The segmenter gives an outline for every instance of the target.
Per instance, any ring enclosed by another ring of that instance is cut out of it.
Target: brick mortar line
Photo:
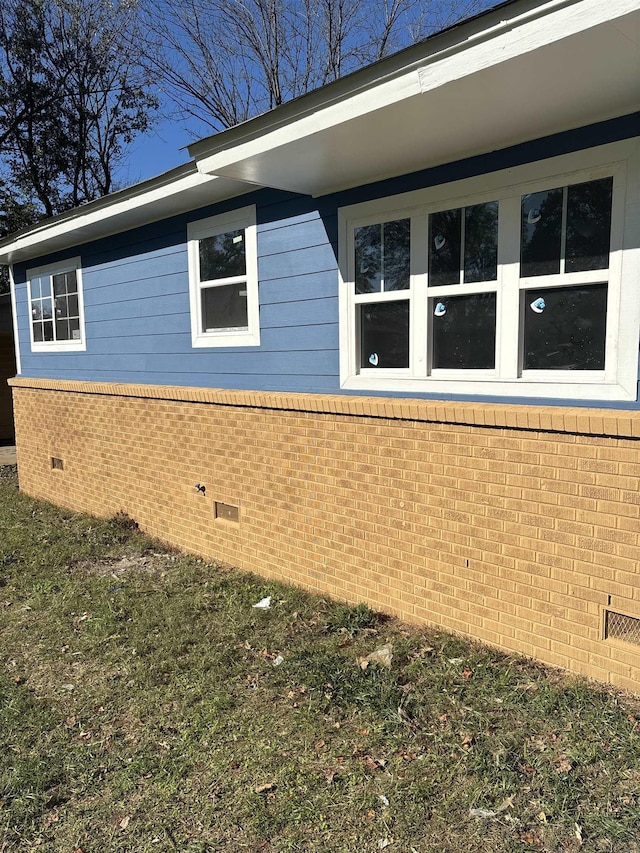
[[[255,408],[343,416],[439,423],[486,428],[496,428],[632,439],[640,439],[640,411],[556,407],[510,404],[453,402],[410,398],[394,398],[256,391],[67,380],[16,377],[8,380],[8,384],[14,388],[149,399],[244,408]]]

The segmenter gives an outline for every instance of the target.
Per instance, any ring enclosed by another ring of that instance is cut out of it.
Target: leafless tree
[[[140,0],[140,9],[148,36],[146,52],[151,71],[157,75],[165,92],[181,112],[207,124],[213,132],[227,128],[336,79],[491,4],[486,0],[342,0]]]

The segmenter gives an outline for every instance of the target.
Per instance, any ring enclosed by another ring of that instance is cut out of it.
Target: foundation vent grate
[[[612,611],[606,611],[605,634],[605,639],[619,639],[640,646],[640,618],[632,617]]]
[[[64,463],[62,459],[57,457],[51,457],[51,468],[55,470],[64,470]]]
[[[239,522],[239,507],[216,501],[214,505],[215,518],[235,522]]]

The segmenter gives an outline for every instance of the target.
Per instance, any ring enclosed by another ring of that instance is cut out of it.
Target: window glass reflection
[[[568,187],[567,213],[566,252],[565,271],[570,272],[609,268],[612,188],[613,178],[606,179],[582,183]]]
[[[410,219],[403,219],[356,228],[354,233],[355,249],[355,275],[356,293],[366,293],[408,289],[410,284]]]
[[[244,230],[237,230],[201,239],[199,243],[200,281],[212,281],[218,279],[246,275],[245,245]]]
[[[551,190],[524,195],[521,200],[521,273],[522,277],[556,274],[560,272],[563,191],[561,187]]]
[[[496,293],[485,293],[430,300],[430,312],[432,316],[432,365],[434,369],[491,369],[495,367],[496,311]]]
[[[584,287],[564,287],[524,291],[524,360],[523,365],[525,369],[568,370],[603,370],[605,362],[605,341],[607,302],[607,285],[603,283]]]
[[[468,283],[488,281],[494,281],[497,277],[498,237],[498,201],[465,207],[464,267],[464,281]]]
[[[429,286],[440,286],[460,283],[462,228],[462,208],[437,212],[429,216]]]
[[[366,304],[360,306],[360,333],[361,347],[360,368],[405,368],[409,366],[409,300],[400,301]]]
[[[225,329],[248,329],[247,294],[247,283],[239,283],[206,288],[202,289],[202,320],[204,332]]]

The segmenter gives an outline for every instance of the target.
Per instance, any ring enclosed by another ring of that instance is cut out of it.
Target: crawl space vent
[[[605,639],[619,639],[640,646],[640,618],[635,618],[612,611],[607,611],[605,625]]]
[[[239,522],[239,507],[216,501],[214,506],[215,516],[216,519],[221,519],[234,522]]]

